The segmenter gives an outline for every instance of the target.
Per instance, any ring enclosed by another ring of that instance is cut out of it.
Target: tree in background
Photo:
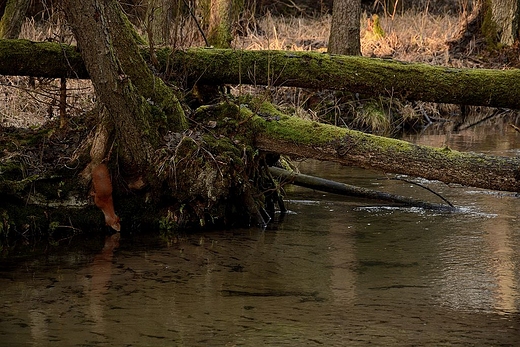
[[[492,39],[495,43],[503,45],[510,46],[518,39],[519,29],[519,2],[516,0],[494,0],[486,2],[482,1],[480,5],[483,11],[483,20],[481,28],[482,32],[487,38]]]
[[[212,46],[220,48],[230,48],[232,39],[233,39],[231,30],[232,24],[232,0],[209,0],[209,17],[208,42]]]
[[[230,48],[233,37],[233,26],[238,20],[238,16],[241,10],[244,6],[244,0],[201,0],[198,4],[203,17],[203,28],[207,35],[207,43],[212,46],[219,48]]]
[[[361,55],[360,36],[360,26],[361,0],[335,0],[333,3],[333,9],[331,29],[328,46],[328,53],[334,54],[353,55]]]
[[[0,21],[0,38],[11,39],[16,39],[20,34],[25,15],[30,4],[32,0],[8,0],[6,4],[5,10],[3,15]]]
[[[472,50],[475,45],[484,47],[488,49],[494,49],[506,46],[511,46],[519,39],[519,28],[520,7],[518,0],[479,0],[474,8],[473,12],[465,23],[457,39],[449,43],[452,52]]]

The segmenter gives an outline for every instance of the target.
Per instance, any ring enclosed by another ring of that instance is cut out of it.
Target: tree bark
[[[484,14],[485,21],[487,16],[490,16],[491,23],[487,24],[494,28],[495,33],[498,37],[498,42],[504,45],[509,46],[513,45],[518,38],[519,22],[519,4],[518,0],[491,0],[491,11],[490,15]],[[486,21],[482,24],[485,25]]]
[[[209,4],[209,25],[207,38],[209,44],[217,48],[230,48],[233,37],[231,32],[232,26],[232,10],[233,0],[208,0]]]
[[[430,203],[406,197],[393,194],[350,185],[321,178],[285,170],[277,167],[269,167],[270,173],[284,183],[288,183],[315,190],[327,192],[335,194],[383,201],[421,208],[443,211],[456,211],[454,207],[449,205]]]
[[[15,39],[19,37],[21,30],[25,17],[27,10],[32,0],[7,0],[5,10],[0,21],[0,38],[11,39]]]
[[[351,55],[361,55],[360,34],[360,26],[361,0],[333,0],[332,20],[328,46],[328,53],[334,54]]]
[[[459,69],[415,63],[406,63],[393,60],[323,54],[311,52],[212,50],[193,49],[185,52],[177,52],[173,57],[173,66],[180,69],[179,73],[184,71],[190,81],[205,84],[251,84],[353,91],[366,95],[380,95],[410,100],[420,100],[432,102],[516,108],[520,108],[519,90],[520,86],[520,70]]]
[[[93,83],[98,97],[107,111],[101,121],[101,127],[108,127],[115,130],[115,136],[122,161],[129,171],[142,172],[148,166],[155,146],[160,142],[158,127],[152,116],[152,103],[158,106],[159,110],[164,113],[169,125],[162,127],[177,130],[186,128],[186,121],[179,103],[175,96],[162,81],[153,75],[142,58],[133,36],[133,30],[116,1],[110,0],[64,0],[63,5],[68,21],[74,33],[88,72]],[[97,158],[92,158],[94,163],[99,162],[107,155],[110,144],[106,143],[95,143],[99,148],[93,150],[90,154],[97,153]]]
[[[519,36],[520,5],[517,0],[479,0],[468,18],[464,22],[457,38],[449,43],[451,53],[454,54],[467,52],[472,50],[476,47],[492,50],[505,46],[511,46],[518,40]]]
[[[167,65],[170,67],[172,76],[184,80],[189,84],[198,83],[211,85],[230,84],[252,84],[352,91],[368,95],[381,95],[411,100],[420,100],[432,102],[512,108],[516,109],[520,108],[520,70],[468,69],[459,69],[415,63],[404,63],[399,61],[361,57],[354,57],[305,52],[224,50],[216,49],[194,49],[173,52],[169,49],[157,50],[157,56],[164,70]],[[90,78],[74,48],[52,43],[35,43],[23,40],[0,40],[0,74],[51,77]],[[143,48],[140,53],[147,57],[150,53]]]
[[[216,105],[200,107],[192,116],[195,123],[203,126],[189,133],[171,135],[168,143],[156,152],[157,156],[151,164],[156,171],[154,177],[162,189],[148,188],[137,194],[114,187],[116,207],[124,229],[143,225],[146,221],[157,224],[166,230],[191,223],[222,223],[226,225],[238,219],[250,223],[252,216],[258,216],[262,205],[257,201],[263,193],[272,192],[275,187],[265,183],[264,166],[257,151],[279,153],[404,174],[489,189],[520,192],[520,159],[490,156],[472,153],[461,153],[445,148],[432,148],[304,120],[282,114],[269,104],[236,105],[226,102]],[[4,149],[0,164],[3,179],[0,183],[0,199],[7,203],[0,207],[0,214],[13,230],[30,227],[33,235],[42,235],[41,230],[56,224],[92,227],[101,216],[89,214],[87,209],[74,213],[78,206],[88,206],[86,189],[78,185],[77,171],[56,161],[57,153],[62,159],[74,151],[76,139],[83,138],[88,130],[86,126],[79,126],[76,133],[68,133],[54,142],[56,135],[50,135],[54,145],[48,146],[48,129],[36,134],[30,130],[0,133],[0,147]],[[204,134],[205,124],[212,124],[210,133]],[[121,179],[113,182],[121,187]],[[82,219],[84,224],[76,223]]]

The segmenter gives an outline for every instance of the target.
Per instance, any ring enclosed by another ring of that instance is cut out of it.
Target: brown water
[[[5,262],[0,268],[0,346],[348,346],[520,346],[520,227],[517,215],[520,203],[514,195],[417,180],[440,193],[462,209],[457,213],[439,213],[418,209],[397,207],[288,187],[288,207],[292,212],[266,230],[255,228],[189,235],[170,245],[160,242],[142,241],[123,234],[117,249],[117,240],[100,241],[98,254],[68,251],[15,264]],[[433,194],[407,183],[389,179],[383,174],[316,162],[306,162],[301,168],[307,173],[438,202]],[[417,142],[511,155],[520,147],[515,133],[503,128],[493,135],[475,132],[453,136],[422,136]]]

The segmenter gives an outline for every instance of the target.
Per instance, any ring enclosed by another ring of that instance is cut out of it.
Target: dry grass
[[[384,16],[380,18],[381,25],[386,35],[382,37],[375,37],[370,30],[369,17],[364,12],[361,22],[361,43],[363,56],[389,57],[405,61],[419,61],[442,65],[449,65],[447,42],[453,39],[459,30],[460,16],[445,15],[439,16],[423,12],[415,12],[411,11],[393,17],[389,16]],[[325,15],[314,18],[295,18],[273,17],[269,15],[255,21],[252,26],[255,30],[247,29],[245,36],[237,37],[232,45],[237,48],[259,50],[274,49],[281,50],[312,51],[326,51],[330,28],[331,15]]]
[[[446,16],[436,16],[425,13],[413,13],[407,12],[400,16],[390,17],[383,17],[380,19],[381,25],[386,35],[382,38],[374,37],[367,29],[368,18],[364,17],[364,33],[362,40],[362,51],[364,56],[381,56],[390,57],[405,61],[420,61],[438,65],[449,65],[448,47],[446,43],[454,38],[458,31],[459,25],[459,17]]]
[[[449,57],[446,43],[456,35],[459,29],[460,16],[447,15],[437,16],[424,12],[407,12],[400,15],[381,17],[380,22],[385,33],[384,37],[373,36],[368,17],[364,15],[361,22],[362,51],[364,56],[387,57],[405,61],[416,61],[439,65],[464,66],[466,62],[453,60]],[[412,105],[391,100],[382,106],[387,110],[387,120],[382,120],[378,114],[376,123],[381,124],[384,129],[372,128],[358,117],[365,101],[339,96],[335,93],[318,93],[299,90],[295,88],[277,88],[269,92],[269,97],[303,117],[311,119],[320,119],[334,124],[343,125],[355,118],[357,123],[372,131],[387,130],[390,123],[396,125],[418,121],[413,116],[421,118],[426,114],[435,115],[442,113],[437,106],[418,103]],[[261,50],[269,49],[284,50],[326,51],[331,18],[327,15],[312,18],[274,17],[269,14],[261,18],[242,21],[242,36],[237,36],[233,42],[234,48]],[[56,117],[59,97],[59,81],[39,80],[17,77],[0,77],[0,94],[4,99],[0,106],[0,126],[35,126]],[[23,26],[22,37],[38,41],[48,40],[71,43],[73,39],[60,13],[52,13],[48,21],[39,23],[29,20]],[[95,96],[90,82],[70,80],[69,84],[68,99],[68,111],[73,115],[87,111],[94,106]],[[202,37],[195,35],[193,20],[183,19],[186,27],[174,29],[181,35],[172,35],[167,39],[177,47],[203,44]],[[190,32],[189,39],[179,40],[184,32]],[[398,120],[394,114],[403,114]],[[243,92],[248,88],[243,88],[236,92]]]
[[[315,18],[301,17],[297,18],[293,17],[274,17],[269,14],[257,20],[251,25],[245,28],[245,35],[236,37],[233,43],[234,47],[242,49],[259,50],[286,50],[305,51],[314,50],[325,51],[328,39],[330,27],[330,16],[327,15]]]

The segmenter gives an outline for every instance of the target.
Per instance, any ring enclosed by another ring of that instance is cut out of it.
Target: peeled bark
[[[171,50],[165,49],[156,52],[163,71],[169,66],[172,76],[185,80],[190,84],[196,83],[213,85],[228,84],[243,84],[284,86],[321,89],[343,90],[361,93],[365,95],[381,95],[410,100],[420,100],[432,102],[512,108],[516,109],[520,108],[520,70],[468,69],[459,69],[415,63],[406,63],[392,60],[324,54],[309,52],[258,51],[208,49],[195,49],[184,51],[177,51],[172,54]],[[74,48],[53,43],[37,43],[21,40],[0,40],[0,74],[55,77],[89,78],[80,57]],[[145,57],[150,55],[145,48],[140,51]]]

